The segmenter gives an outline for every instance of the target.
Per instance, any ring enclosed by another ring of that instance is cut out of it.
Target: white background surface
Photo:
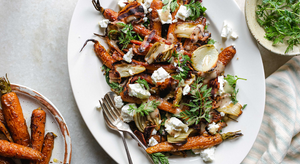
[[[7,73],[11,82],[24,85],[36,90],[51,100],[60,111],[64,117],[68,125],[71,134],[73,147],[72,162],[76,164],[89,163],[114,163],[112,159],[107,155],[94,139],[83,121],[76,104],[73,96],[70,84],[67,63],[67,46],[68,32],[71,19],[77,0],[67,0],[61,1],[57,0],[47,1],[34,0],[18,1],[6,1],[2,0],[0,3],[0,45],[1,50],[0,55],[0,77]],[[266,50],[260,48],[264,64],[266,77],[276,70],[280,66],[287,61],[291,57],[273,55]],[[244,0],[236,0],[243,10]]]

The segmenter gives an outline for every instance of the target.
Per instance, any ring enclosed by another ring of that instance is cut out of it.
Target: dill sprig
[[[163,154],[161,153],[152,153],[154,154],[150,154],[151,158],[152,158],[154,163],[157,164],[161,164],[159,163],[164,164],[169,164],[168,158]]]
[[[153,100],[151,101],[150,101],[143,103],[137,108],[136,109],[133,105],[129,105],[129,110],[130,112],[135,111],[136,113],[140,113],[142,115],[140,116],[148,115],[155,110],[160,103],[159,101]]]
[[[263,0],[261,5],[257,5],[256,14],[258,23],[264,28],[265,32],[265,38],[271,41],[273,41],[273,45],[286,42],[289,44],[285,52],[286,53],[293,49],[293,46],[300,44],[300,1],[298,0]]]
[[[123,27],[119,33],[120,34],[118,38],[119,42],[119,44],[120,44],[124,45],[122,46],[122,50],[127,47],[131,40],[136,40],[143,41],[143,40],[138,34],[133,31],[133,27],[132,24],[117,23],[122,26],[123,26]],[[116,33],[116,30],[113,30],[110,32],[109,33],[110,36],[112,31],[112,33]]]
[[[208,122],[210,122],[210,117],[209,113],[212,107],[212,102],[210,98],[211,96],[211,92],[212,88],[208,88],[207,85],[203,85],[202,80],[203,82],[203,78],[198,77],[194,83],[191,86],[190,94],[193,99],[187,104],[188,103],[183,104],[190,107],[190,110],[186,110],[180,113],[180,117],[186,120],[189,125],[193,124],[197,124],[202,120],[200,119],[204,119]]]
[[[149,91],[150,88],[146,80],[144,79],[140,79],[140,76],[136,82],[140,84],[142,88],[145,88]]]

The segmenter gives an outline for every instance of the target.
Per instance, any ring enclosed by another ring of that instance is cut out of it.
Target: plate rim
[[[71,164],[72,150],[72,146],[71,137],[66,123],[65,120],[60,112],[52,102],[40,93],[35,90],[23,85],[18,84],[14,83],[11,83],[10,85],[13,91],[17,93],[25,94],[25,95],[30,97],[30,98],[34,99],[46,107],[47,109],[54,117],[59,126],[60,132],[62,133],[63,141],[64,139],[65,148],[64,153],[65,151],[63,162],[65,164]]]

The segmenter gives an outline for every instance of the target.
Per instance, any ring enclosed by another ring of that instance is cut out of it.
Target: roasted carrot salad
[[[222,129],[226,127],[228,120],[236,120],[242,113],[243,106],[237,100],[238,90],[236,86],[237,81],[246,79],[224,73],[225,68],[237,52],[234,46],[230,46],[220,51],[213,45],[215,41],[211,38],[211,34],[207,29],[205,14],[206,9],[199,0],[119,0],[120,12],[103,8],[98,0],[93,0],[94,8],[102,13],[104,17],[99,23],[100,27],[105,30],[105,35],[94,34],[105,40],[110,48],[106,50],[96,39],[88,39],[85,44],[90,41],[94,43],[94,51],[103,64],[104,75],[107,83],[118,96],[114,97],[116,107],[120,109],[123,121],[129,123],[134,132],[147,148],[147,153],[151,154],[155,163],[168,163],[168,156],[175,155],[184,157],[191,154],[199,154],[205,162],[213,161],[215,148],[224,141],[242,136],[241,131],[222,133]]]

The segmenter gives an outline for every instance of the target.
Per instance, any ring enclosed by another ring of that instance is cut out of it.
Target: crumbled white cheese
[[[137,83],[134,84],[129,84],[129,96],[133,96],[141,99],[145,99],[149,98],[151,94],[149,94],[151,93],[139,84]]]
[[[227,37],[231,32],[232,30],[227,21],[224,20],[222,29],[221,33],[221,37],[226,38],[227,38]]]
[[[174,23],[178,22],[178,20],[176,18],[171,22]]]
[[[212,148],[208,148],[201,151],[200,156],[203,160],[205,162],[211,162],[215,159],[214,152],[215,154],[215,149],[217,148],[213,147],[210,147]]]
[[[132,48],[130,48],[127,53],[123,56],[123,58],[126,62],[130,63],[132,60],[133,54],[134,56]]]
[[[162,24],[171,24],[172,22],[172,16],[169,10],[162,11],[164,10],[162,9],[161,9],[157,10],[157,11],[159,15],[160,21],[161,19]]]
[[[225,115],[225,113],[224,112],[220,112],[220,114],[223,118]]]
[[[185,71],[180,67],[178,67],[179,71],[181,72]]]
[[[210,21],[208,20],[206,20],[206,25],[210,25]]]
[[[183,90],[183,95],[187,95],[190,91],[190,86],[189,85],[185,85],[184,89]]]
[[[211,134],[215,134],[218,130],[220,126],[214,122],[208,125],[208,129]]]
[[[110,19],[101,19],[103,20],[99,21],[99,24],[101,28],[107,28],[110,21],[108,20]]]
[[[144,5],[147,7],[145,8],[150,8],[151,4],[153,0],[144,0]]]
[[[133,121],[134,112],[136,111],[129,111],[130,106],[131,106],[135,108],[137,108],[137,107],[134,103],[130,103],[125,105],[124,105],[121,110],[121,116],[123,120],[123,121],[128,123],[132,121]]]
[[[146,17],[144,17],[143,20],[145,22],[147,22],[148,18]]]
[[[120,8],[124,8],[126,6],[127,0],[119,0],[118,3],[118,4]]]
[[[230,35],[230,38],[235,39],[237,39],[238,38],[238,34],[236,32],[232,31]]]
[[[157,131],[158,130],[154,129],[153,130],[151,134],[152,135],[156,135]]]
[[[168,133],[169,134],[175,138],[179,136],[182,131],[185,132],[187,132],[189,128],[188,125],[184,124],[182,121],[175,117],[172,117],[168,119],[165,122],[165,129]]]
[[[149,143],[148,146],[151,146],[149,147],[157,145],[159,143],[155,140],[156,139],[152,137],[149,139]]]
[[[154,9],[150,8],[149,7],[148,12],[152,12],[152,10]]]
[[[221,96],[221,95],[225,93],[224,86],[227,81],[224,80],[224,76],[218,76],[219,89],[217,93],[217,94]]]
[[[193,153],[196,154],[201,154],[199,153],[203,150],[201,149],[192,149]]]
[[[147,7],[143,4],[141,4],[143,8],[144,12],[144,14],[147,14],[148,12]]]
[[[189,17],[191,13],[191,10],[185,6],[183,5],[181,5],[176,15],[175,16],[176,19],[178,19],[178,18],[184,21],[185,21],[185,19]]]
[[[124,104],[122,100],[121,96],[115,96],[114,99],[115,105],[117,108],[121,108]]]
[[[156,83],[159,82],[164,82],[166,79],[171,77],[170,75],[164,68],[160,67],[160,68],[154,71],[151,77]]]

